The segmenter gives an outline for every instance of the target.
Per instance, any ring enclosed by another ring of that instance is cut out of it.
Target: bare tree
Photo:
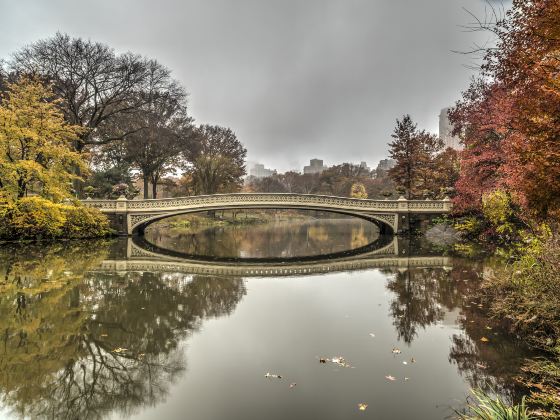
[[[203,125],[196,129],[197,147],[183,150],[183,156],[188,163],[186,171],[193,183],[193,190],[198,194],[214,194],[220,192],[238,191],[242,183],[242,177],[246,174],[245,161],[247,151],[231,129],[218,126]]]
[[[85,128],[75,146],[77,151],[81,151],[88,146],[105,144],[117,140],[121,140],[140,129],[123,124],[118,120],[138,111],[145,103],[147,98],[138,94],[150,76],[150,69],[155,63],[133,53],[116,54],[113,49],[104,44],[78,38],[73,38],[66,34],[58,33],[53,37],[41,40],[25,47],[14,54],[9,64],[10,70],[18,74],[33,74],[41,77],[47,82],[52,83],[55,94],[63,99],[62,108],[68,122]],[[162,67],[158,73],[159,79],[150,82],[166,85],[170,72]]]
[[[169,77],[169,72],[154,61],[149,61],[148,66],[148,76],[140,94],[144,104],[128,121],[130,134],[126,140],[126,158],[129,163],[141,171],[144,183],[144,198],[148,198],[148,184],[152,183],[152,198],[157,198],[157,183],[167,174],[174,173],[180,162],[181,153],[192,149],[195,138],[192,131],[192,120],[187,114],[185,91],[178,83]]]

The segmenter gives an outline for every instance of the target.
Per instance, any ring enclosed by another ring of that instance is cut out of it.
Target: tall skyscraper
[[[463,146],[460,142],[459,137],[452,135],[453,126],[449,120],[448,114],[449,108],[443,108],[439,116],[439,136],[444,142],[446,148],[450,147],[456,150],[462,150]]]

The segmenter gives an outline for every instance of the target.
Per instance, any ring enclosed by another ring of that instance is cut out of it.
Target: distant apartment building
[[[450,147],[456,150],[462,150],[463,146],[460,142],[459,136],[452,136],[453,126],[449,119],[448,112],[451,108],[445,108],[441,110],[439,117],[439,135],[440,139],[444,142],[446,148]]]
[[[265,168],[263,164],[255,163],[249,171],[249,176],[254,177],[258,179],[269,177],[275,174],[276,174],[276,170]]]
[[[396,165],[396,161],[393,159],[382,159],[378,164],[377,168],[376,169],[376,177],[378,178],[382,178],[386,176],[387,176],[387,172]]]
[[[371,170],[371,169],[367,164],[365,161],[363,161],[359,164],[359,168],[364,170],[368,172],[372,171]]]
[[[310,165],[306,166],[305,165],[303,170],[304,174],[319,174],[328,168],[323,164],[323,160],[319,159],[311,159],[310,161]]]

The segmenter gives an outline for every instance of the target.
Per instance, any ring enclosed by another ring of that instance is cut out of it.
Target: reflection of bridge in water
[[[380,268],[410,268],[451,267],[451,259],[445,256],[421,255],[410,255],[406,240],[394,236],[390,241],[377,248],[373,247],[361,253],[351,252],[345,254],[341,253],[331,258],[320,257],[286,261],[274,260],[263,261],[231,260],[209,260],[184,258],[156,247],[148,249],[141,246],[146,243],[128,238],[126,245],[126,255],[120,255],[104,261],[95,271],[108,271],[125,272],[129,271],[150,272],[176,272],[188,274],[235,276],[244,277],[270,277],[306,275]]]

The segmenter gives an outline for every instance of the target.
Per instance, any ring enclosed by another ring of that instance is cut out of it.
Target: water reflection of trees
[[[185,232],[179,233],[171,229],[160,227],[151,228],[146,234],[147,240],[160,247],[192,255],[206,255],[218,257],[232,257],[261,258],[321,255],[344,251],[365,246],[376,240],[378,236],[378,229],[373,223],[356,218],[350,219],[341,219],[309,221],[298,221],[287,223],[274,223],[259,225],[221,226],[204,229],[196,232]]]
[[[172,273],[94,273],[89,271],[106,257],[106,245],[88,243],[84,245],[73,244],[62,246],[16,249],[0,248],[0,303],[2,344],[0,350],[0,393],[3,403],[19,415],[27,417],[68,418],[97,418],[115,410],[124,415],[132,413],[140,407],[153,405],[165,399],[170,384],[185,370],[185,359],[181,345],[182,339],[199,327],[203,319],[231,313],[246,291],[241,278],[213,278]]]
[[[448,360],[457,366],[458,370],[468,381],[471,386],[496,391],[514,400],[519,393],[514,378],[528,352],[527,348],[499,331],[499,326],[495,320],[488,319],[476,302],[470,298],[478,287],[482,279],[484,270],[488,268],[487,263],[453,259],[452,268],[411,268],[390,270],[386,271],[390,276],[386,287],[395,294],[390,304],[390,312],[399,339],[409,344],[419,335],[420,331],[432,325],[459,322],[462,331],[452,335],[452,341]],[[488,338],[488,342],[480,340],[484,337]]]

